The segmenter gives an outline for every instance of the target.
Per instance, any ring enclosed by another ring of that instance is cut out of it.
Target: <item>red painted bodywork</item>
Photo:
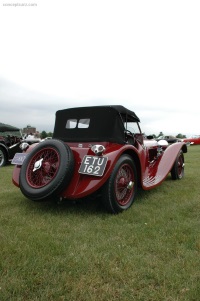
[[[105,148],[104,156],[108,157],[108,162],[103,176],[99,177],[88,175],[78,173],[82,160],[85,155],[94,155],[91,149],[91,144],[99,144],[99,142],[85,142],[80,144],[74,142],[67,143],[73,152],[75,165],[73,175],[69,185],[64,189],[60,195],[61,198],[74,199],[82,198],[91,194],[98,190],[107,180],[111,174],[112,170],[119,158],[123,154],[128,154],[133,157],[137,170],[140,186],[145,190],[151,189],[157,186],[163,182],[171,170],[172,167],[180,150],[185,147],[185,143],[178,142],[163,148],[164,149],[160,152],[159,147],[155,141],[150,142],[142,141],[142,134],[139,134],[134,145],[128,144],[122,144],[107,142],[101,142],[101,143]],[[12,179],[14,184],[19,187],[19,180],[20,166],[15,166]],[[34,145],[30,146],[27,152],[30,152],[32,148],[38,144]]]
[[[200,143],[200,135],[196,135],[190,138],[186,138],[182,140],[184,141],[182,142],[189,143],[192,145],[199,145]]]

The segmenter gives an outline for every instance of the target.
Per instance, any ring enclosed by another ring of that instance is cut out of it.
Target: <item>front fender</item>
[[[184,143],[178,142],[168,146],[162,155],[158,159],[153,162],[150,162],[145,171],[142,177],[142,187],[144,190],[148,190],[153,188],[161,184],[165,179],[171,170],[176,159],[181,149],[184,151]]]
[[[8,148],[5,144],[1,143],[0,144],[0,148],[1,146],[4,150],[5,149],[6,152],[8,152]]]

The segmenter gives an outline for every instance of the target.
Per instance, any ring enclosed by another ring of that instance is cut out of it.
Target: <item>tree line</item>
[[[154,137],[152,138],[158,138],[162,136],[174,136],[172,135],[166,135],[162,132],[161,132],[156,136],[155,134],[151,135]],[[174,137],[182,139],[186,138],[186,135],[184,135],[180,133],[178,134]]]
[[[43,139],[47,138],[48,137],[52,137],[53,135],[53,133],[51,132],[42,131],[40,134],[40,138]]]

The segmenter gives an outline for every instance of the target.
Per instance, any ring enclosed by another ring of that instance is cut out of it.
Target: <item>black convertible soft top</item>
[[[122,144],[125,142],[124,127],[124,122],[140,122],[139,118],[137,117],[135,113],[131,111],[120,105],[108,106],[98,106],[84,107],[72,108],[56,111],[56,117],[53,138],[60,139],[66,142],[80,142],[93,141],[100,142],[104,141],[109,142],[114,142]],[[84,119],[89,120],[89,126],[85,128],[78,128],[78,121]],[[69,120],[77,121],[77,125],[72,128],[67,128],[67,124]]]
[[[129,110],[123,106],[121,105],[111,105],[109,106],[103,106],[105,107],[109,107],[114,109],[118,112],[124,116],[126,115],[128,119],[128,121],[136,122],[140,122],[140,120],[134,112]]]

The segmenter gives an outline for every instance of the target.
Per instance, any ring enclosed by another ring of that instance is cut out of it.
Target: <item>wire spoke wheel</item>
[[[184,157],[183,152],[181,149],[177,157],[171,170],[171,176],[173,180],[182,179],[184,175]]]
[[[20,188],[23,194],[28,198],[35,201],[40,201],[59,196],[59,193],[63,191],[63,189],[67,187],[71,179],[73,174],[74,164],[74,159],[73,154],[69,146],[65,144],[62,141],[54,139],[40,143],[31,150],[24,162],[21,168],[20,175]]]
[[[137,190],[137,174],[135,165],[133,159],[128,155],[122,155],[117,162],[109,178],[103,188],[102,195],[102,200],[107,210],[112,213],[118,213],[123,211],[127,209],[131,206],[134,201]]]
[[[36,188],[40,188],[50,183],[55,177],[58,171],[58,170],[60,163],[59,155],[57,151],[55,149],[51,148],[46,148],[44,149],[43,149],[34,156],[31,159],[27,168],[26,177],[28,182],[30,186]]]
[[[184,169],[184,163],[183,156],[179,156],[178,160],[177,165],[178,174],[179,178],[182,177]]]
[[[123,206],[127,204],[130,200],[134,191],[134,186],[130,184],[134,183],[134,174],[133,170],[130,166],[129,164],[125,164],[121,166],[117,174],[115,182],[115,189],[116,199],[120,206]]]

